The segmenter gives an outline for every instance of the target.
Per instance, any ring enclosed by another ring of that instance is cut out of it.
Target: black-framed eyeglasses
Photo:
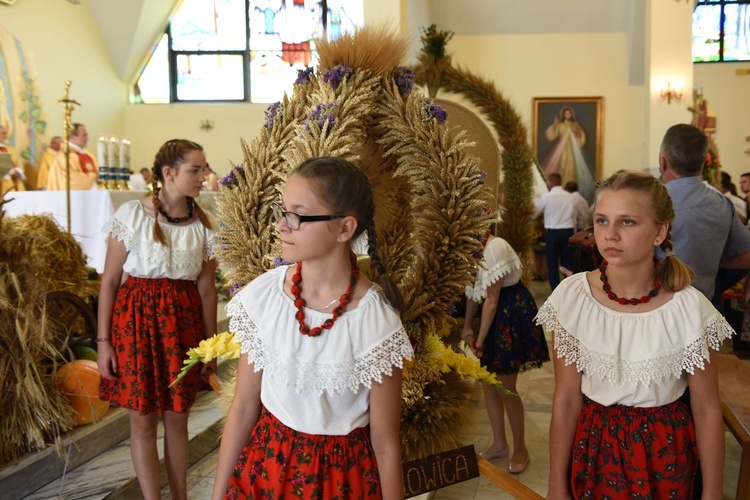
[[[343,215],[301,215],[295,212],[287,211],[277,202],[272,202],[271,204],[274,218],[277,223],[283,218],[284,218],[286,225],[292,230],[298,230],[300,226],[303,222],[326,221],[344,217]]]

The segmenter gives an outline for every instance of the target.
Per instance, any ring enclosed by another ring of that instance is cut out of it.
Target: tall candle
[[[105,136],[99,136],[97,147],[97,159],[99,166],[107,166],[105,158],[106,153],[105,152],[106,148],[105,141]]]
[[[115,144],[113,141],[115,140],[114,137],[109,136],[107,140],[107,163],[105,163],[109,166],[117,166],[113,163],[114,155],[114,150]]]
[[[130,167],[130,154],[129,150],[130,142],[128,139],[123,139],[120,143],[120,167],[125,169],[129,171]]]
[[[119,167],[120,165],[119,152],[120,154],[119,147],[119,141],[117,137],[113,136],[110,138],[109,151],[109,155],[110,165],[114,167]]]

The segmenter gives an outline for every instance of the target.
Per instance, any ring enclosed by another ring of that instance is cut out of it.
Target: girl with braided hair
[[[669,229],[674,216],[671,198],[662,182],[647,173],[622,171],[603,181],[595,197],[594,234],[598,250],[605,259],[598,270],[577,274],[564,280],[540,309],[537,319],[553,334],[555,385],[550,433],[550,470],[548,498],[691,498],[699,459],[703,480],[703,498],[722,498],[724,435],[718,392],[717,368],[712,351],[733,334],[731,327],[700,292],[691,286],[693,272],[673,255]],[[656,246],[665,251],[666,257],[660,262],[653,256]],[[681,398],[689,387],[690,403]]]
[[[341,158],[324,157],[306,160],[291,172],[280,201],[272,206],[282,245],[282,259],[296,263],[266,272],[244,287],[229,303],[230,327],[241,347],[234,397],[224,428],[212,498],[404,498],[399,431],[403,359],[412,357],[412,348],[400,318],[404,303],[378,255],[372,188],[366,175],[356,166]],[[351,244],[366,229],[372,268],[377,270],[382,291],[360,272]]]
[[[191,371],[174,387],[168,387],[181,371],[187,351],[216,333],[217,298],[214,280],[215,262],[212,257],[213,223],[194,200],[200,193],[206,162],[202,147],[192,141],[176,139],[165,142],[156,155],[153,167],[153,195],[149,198],[129,201],[122,205],[103,229],[110,236],[98,303],[98,347],[97,363],[102,376],[100,398],[129,410],[131,456],[144,499],[159,499],[161,495],[156,433],[160,417],[164,426],[164,449],[171,499],[187,499],[188,415],[198,392],[210,388],[199,372]],[[215,361],[203,369],[216,369]],[[127,273],[127,279],[122,283],[122,274]]]

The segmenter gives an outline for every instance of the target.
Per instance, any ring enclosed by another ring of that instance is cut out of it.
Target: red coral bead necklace
[[[600,278],[602,282],[602,287],[608,298],[622,305],[635,305],[644,304],[657,295],[661,285],[657,277],[655,278],[653,284],[653,288],[648,294],[641,297],[628,299],[619,297],[611,291],[611,287],[606,274],[608,263],[605,259],[599,267],[600,274]],[[655,266],[657,262],[655,259]]]
[[[301,334],[312,337],[316,337],[322,334],[323,330],[332,328],[336,320],[343,314],[345,306],[351,302],[353,288],[359,278],[360,272],[356,255],[350,251],[351,274],[350,277],[350,282],[345,292],[339,299],[339,303],[333,310],[333,314],[332,318],[325,320],[322,325],[312,328],[305,322],[305,315],[304,308],[306,304],[305,300],[301,298],[302,288],[302,278],[301,274],[302,262],[296,263],[296,271],[292,278],[292,284],[291,291],[294,298],[294,302],[296,309],[295,317],[300,325],[299,330]]]

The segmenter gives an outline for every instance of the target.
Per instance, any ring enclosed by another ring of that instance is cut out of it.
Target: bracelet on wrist
[[[485,348],[485,346],[477,347],[476,343],[477,341],[476,337],[471,343],[472,348],[475,350],[479,351],[483,351]]]
[[[102,342],[110,342],[110,339],[108,338],[97,338],[96,341],[97,343]]]

